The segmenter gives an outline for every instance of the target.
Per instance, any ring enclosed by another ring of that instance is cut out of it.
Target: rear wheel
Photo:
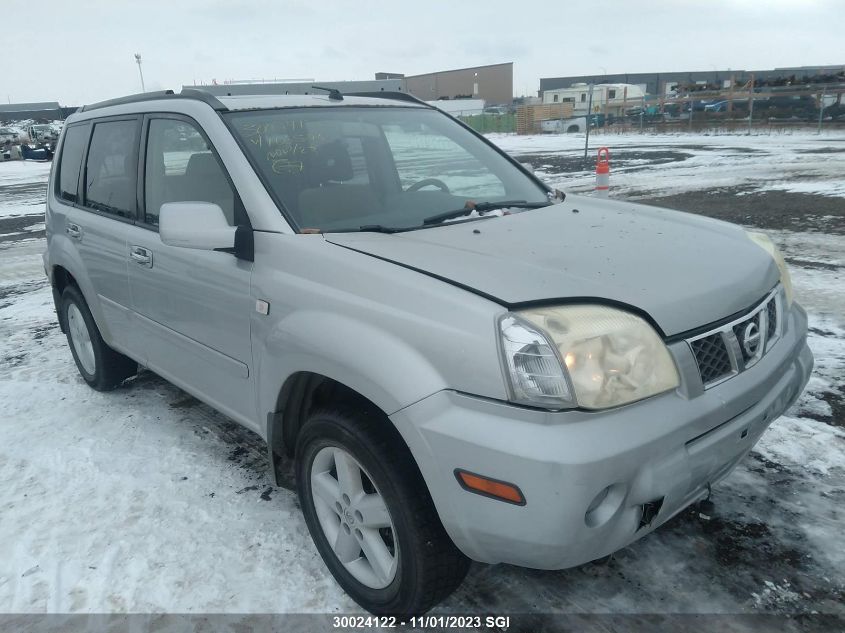
[[[137,363],[109,347],[103,339],[84,298],[77,287],[70,285],[62,293],[61,307],[66,333],[73,357],[81,376],[93,388],[100,391],[109,391],[120,385],[124,380],[137,372]]]
[[[449,595],[460,585],[469,567],[469,560],[458,551],[442,526],[422,478],[408,450],[388,421],[379,413],[354,411],[346,410],[325,410],[313,414],[300,433],[297,444],[297,487],[306,522],[320,554],[337,581],[358,604],[374,614],[410,615],[423,613]]]

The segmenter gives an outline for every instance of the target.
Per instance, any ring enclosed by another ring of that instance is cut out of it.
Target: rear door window
[[[64,139],[59,164],[58,189],[57,194],[60,199],[73,203],[78,202],[78,186],[79,174],[85,147],[90,130],[88,125],[69,126]]]
[[[105,121],[95,124],[86,163],[85,174],[85,205],[95,210],[134,220],[136,209],[137,136],[138,120]]]

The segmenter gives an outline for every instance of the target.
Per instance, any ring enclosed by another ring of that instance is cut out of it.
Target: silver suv
[[[220,97],[189,90],[139,95],[85,107],[66,121],[48,189],[46,265],[61,326],[83,379],[96,390],[113,389],[143,365],[265,438],[276,482],[291,462],[306,523],[329,570],[354,600],[375,614],[423,613],[459,586],[471,560],[548,569],[573,567],[619,550],[709,494],[803,390],[814,362],[806,343],[806,313],[794,300],[785,262],[767,237],[724,222],[630,203],[571,196],[550,189],[510,157],[452,117],[403,94]]]

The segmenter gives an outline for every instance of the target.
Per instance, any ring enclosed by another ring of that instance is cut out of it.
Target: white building
[[[605,84],[595,84],[592,89],[592,112],[617,116],[623,116],[625,108],[630,108],[640,104],[645,94],[643,86],[634,84],[612,83]],[[547,104],[568,102],[573,104],[575,115],[587,115],[590,98],[590,87],[584,83],[579,83],[566,88],[543,91],[543,103]]]

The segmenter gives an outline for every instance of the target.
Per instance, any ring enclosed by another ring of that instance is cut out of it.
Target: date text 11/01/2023
[[[373,627],[386,628],[403,627],[441,629],[474,629],[483,628],[500,631],[506,631],[510,626],[510,616],[448,615],[427,615],[399,618],[392,616],[376,616],[365,615],[361,616],[333,616],[333,628],[369,628]]]

